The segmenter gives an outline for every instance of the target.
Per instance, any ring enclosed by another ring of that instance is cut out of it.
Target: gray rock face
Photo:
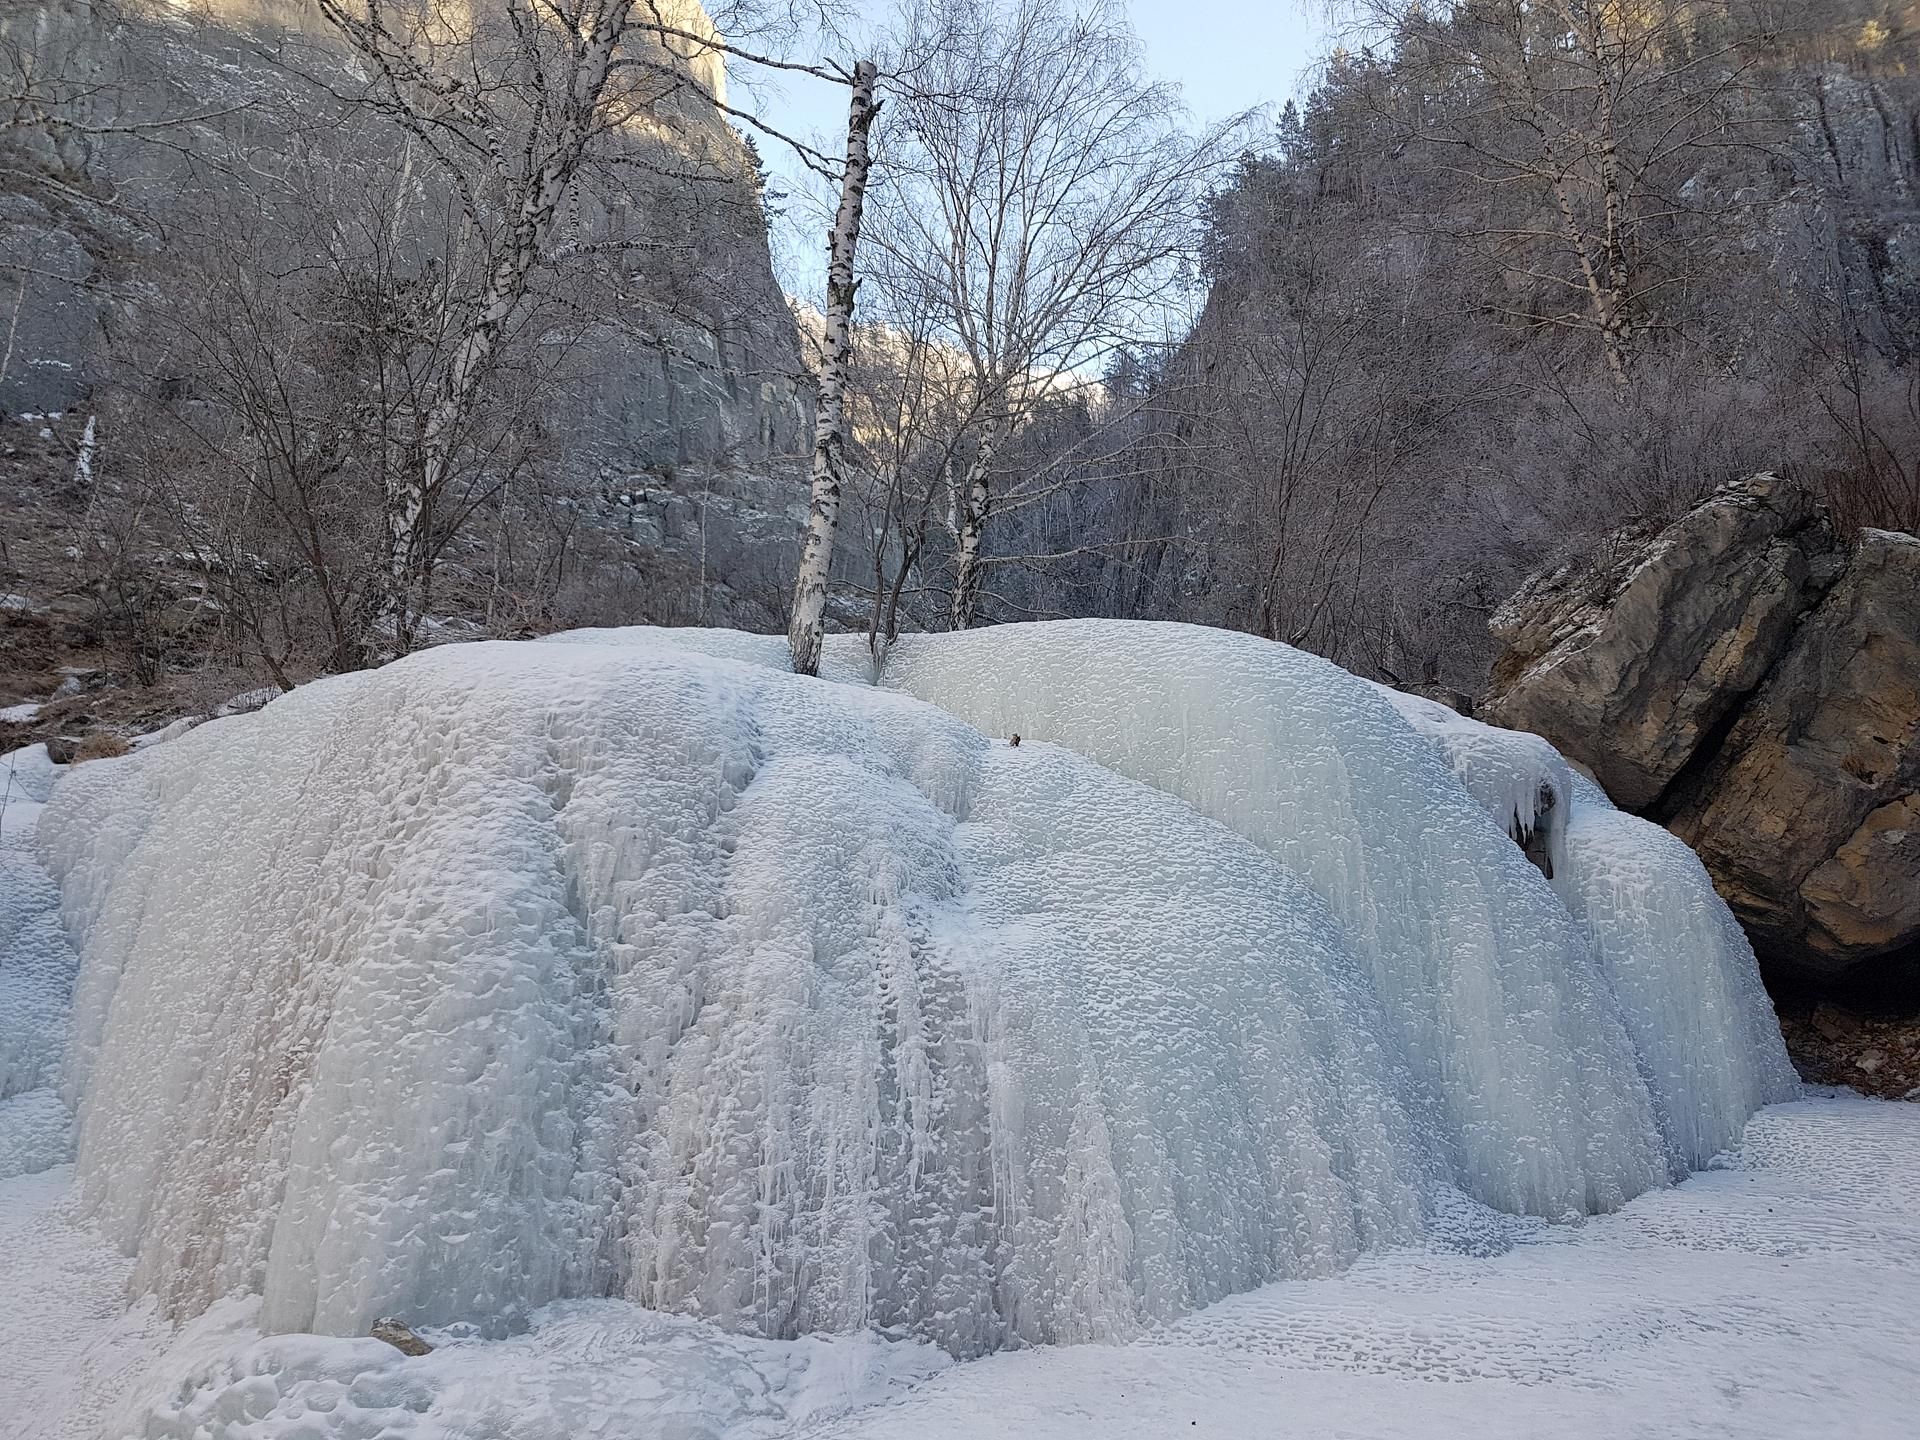
[[[0,42],[37,56],[59,77],[55,89],[77,116],[104,131],[72,155],[32,126],[0,127],[0,153],[22,155],[21,172],[49,178],[40,201],[23,194],[0,197],[0,405],[9,413],[67,410],[82,402],[106,347],[102,307],[91,288],[101,281],[129,307],[121,331],[138,325],[144,296],[181,281],[166,269],[168,245],[176,244],[196,157],[271,167],[291,156],[336,162],[309,86],[295,75],[339,63],[338,42],[311,0],[219,0],[191,6],[143,0],[108,9],[77,0],[35,0],[0,10]],[[632,249],[614,293],[590,296],[549,425],[567,438],[563,477],[585,490],[597,473],[689,464],[769,469],[807,453],[811,394],[792,318],[774,276],[747,148],[709,105],[677,100],[656,107],[649,130],[624,135],[619,184],[577,185],[570,214]],[[200,112],[210,118],[195,124],[128,136],[140,127]],[[415,198],[430,217],[444,201],[421,180]],[[697,5],[674,1],[704,22]],[[431,247],[401,263],[433,258]]]
[[[0,196],[0,380],[0,411],[11,414],[62,413],[80,403],[89,382],[88,366],[99,318],[99,307],[86,288],[97,267],[85,247],[41,205],[25,195]]]
[[[1610,541],[1611,560],[1596,568],[1569,567],[1538,577],[1503,607],[1493,625],[1505,647],[1483,713],[1498,724],[1537,731],[1590,768],[1622,806],[1658,817],[1696,849],[1771,969],[1806,983],[1880,984],[1903,990],[1920,978],[1920,539],[1882,531],[1862,531],[1848,548],[1837,543],[1811,497],[1770,475],[1729,486],[1658,534],[1623,532]]]
[[[1600,567],[1566,566],[1534,578],[1495,615],[1491,628],[1504,647],[1480,713],[1493,724],[1546,734],[1568,755],[1589,767],[1618,804],[1637,810],[1654,804],[1710,733],[1780,658],[1798,618],[1832,579],[1839,552],[1824,517],[1806,491],[1764,474],[1725,488],[1706,503],[1658,534],[1620,534],[1610,543],[1613,559]]]

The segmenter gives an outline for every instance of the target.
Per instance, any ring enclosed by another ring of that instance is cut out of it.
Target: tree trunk
[[[992,466],[1006,430],[1005,422],[997,421],[988,427],[970,468],[960,510],[957,535],[956,576],[949,617],[951,630],[969,629],[977,611],[982,574],[982,545],[984,529],[991,507],[991,484]]]
[[[821,654],[829,573],[840,504],[842,451],[844,447],[846,374],[852,346],[851,323],[857,285],[854,264],[869,168],[868,134],[878,107],[873,97],[877,68],[873,61],[859,61],[853,71],[846,159],[841,196],[830,238],[824,351],[818,382],[809,520],[797,576],[789,638],[794,673],[817,676]]]
[[[1603,313],[1603,345],[1610,374],[1621,384],[1629,378],[1634,335],[1631,308],[1631,276],[1625,236],[1626,198],[1622,193],[1613,100],[1612,78],[1601,61],[1603,38],[1597,17],[1593,23],[1598,109],[1601,132],[1599,140],[1599,168],[1604,200],[1603,268],[1606,300]]]
[[[1626,245],[1627,199],[1623,192],[1619,165],[1615,110],[1615,69],[1610,54],[1611,41],[1601,10],[1566,7],[1561,11],[1577,35],[1584,19],[1584,45],[1593,74],[1594,110],[1597,133],[1587,137],[1587,155],[1596,165],[1603,206],[1597,265],[1587,261],[1582,239],[1582,261],[1609,375],[1616,383],[1625,384],[1630,378],[1634,334],[1631,307],[1631,276]]]
[[[467,315],[459,339],[438,378],[433,401],[416,420],[413,461],[388,472],[386,574],[373,624],[376,632],[391,627],[394,647],[400,654],[410,650],[426,594],[432,557],[430,527],[434,500],[451,475],[454,452],[496,358],[501,337],[528,292],[563,200],[585,157],[631,7],[630,1],[610,5],[579,38],[565,94],[558,105],[549,141],[536,164],[520,183],[518,203],[506,243]],[[345,35],[363,48],[376,44],[375,37],[332,4],[322,10]],[[495,157],[501,180],[509,178],[500,158]]]

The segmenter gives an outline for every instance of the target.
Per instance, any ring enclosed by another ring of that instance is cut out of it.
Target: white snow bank
[[[42,837],[86,952],[67,1079],[78,1106],[80,1202],[137,1262],[132,1283],[191,1313],[230,1289],[261,1289],[266,1328],[361,1333],[377,1315],[504,1326],[556,1297],[615,1295],[769,1336],[889,1326],[968,1354],[1021,1341],[1108,1339],[1267,1279],[1320,1272],[1417,1232],[1432,1161],[1401,1114],[1399,1073],[1367,981],[1322,901],[1269,856],[1174,800],[1044,744],[1012,749],[913,699],[650,646],[495,644],[439,649],[369,674],[331,679],[64,782]]]

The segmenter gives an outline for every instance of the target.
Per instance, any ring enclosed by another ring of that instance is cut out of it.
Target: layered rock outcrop
[[[1843,576],[1797,627],[1792,644],[1693,783],[1676,798],[1669,824],[1699,851],[1758,944],[1820,974],[1840,973],[1920,941],[1920,698],[1920,541],[1911,536],[1864,530]]]
[[[1809,493],[1774,476],[1759,476],[1725,487],[1671,526],[1614,535],[1599,558],[1532,579],[1496,616],[1493,629],[1504,647],[1482,713],[1497,724],[1539,732],[1590,769],[1622,805],[1661,820],[1697,850],[1775,975],[1823,987],[1920,988],[1920,539],[1881,530],[1838,538]]]

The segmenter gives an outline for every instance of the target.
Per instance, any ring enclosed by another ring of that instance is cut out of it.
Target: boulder
[[[1696,849],[1772,974],[1822,993],[1877,991],[1920,997],[1920,539],[1869,529],[1842,544],[1807,491],[1765,474],[1726,487],[1664,530],[1625,530],[1610,538],[1599,560],[1559,567],[1532,580],[1495,615],[1494,634],[1505,645],[1479,713],[1498,725],[1538,732],[1595,775],[1621,807],[1659,819]]]
[[[1697,850],[1763,953],[1813,975],[1836,975],[1920,942],[1920,656],[1920,539],[1890,532],[1862,531],[1850,562],[1831,592],[1798,626],[1788,650],[1669,816],[1670,827]]]
[[[1600,559],[1563,566],[1531,579],[1493,618],[1492,628],[1503,649],[1478,715],[1496,725],[1543,734],[1570,758],[1589,768],[1618,804],[1637,811],[1652,806],[1723,721],[1781,657],[1798,620],[1831,581],[1841,553],[1821,508],[1805,489],[1767,474],[1730,484],[1665,530],[1620,532],[1607,544]]]
[[[407,1356],[416,1357],[431,1353],[435,1347],[423,1339],[409,1326],[400,1320],[392,1318],[383,1318],[376,1321],[369,1333],[371,1338],[385,1342]]]

